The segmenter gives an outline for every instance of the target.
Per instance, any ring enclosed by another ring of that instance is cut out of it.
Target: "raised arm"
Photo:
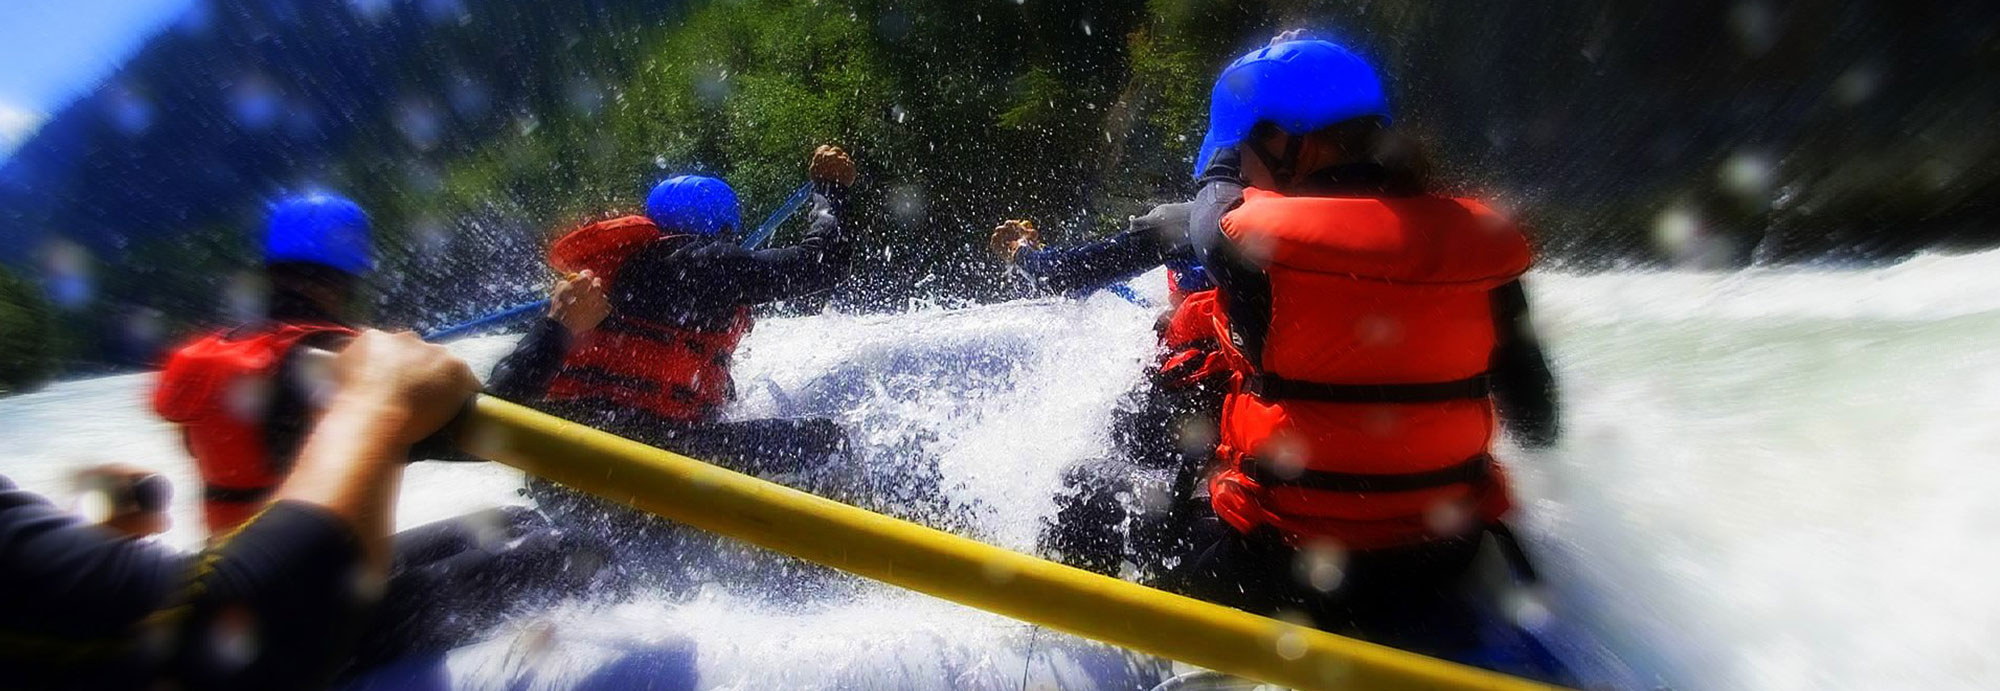
[[[846,212],[847,191],[856,177],[852,161],[839,147],[823,146],[815,151],[810,169],[815,190],[806,235],[797,245],[765,250],[747,250],[726,242],[662,243],[636,254],[620,271],[615,302],[622,313],[672,320],[687,314],[711,314],[737,306],[803,297],[829,290],[848,275],[854,251],[855,236]]]
[[[1200,187],[1189,218],[1189,235],[1194,253],[1211,280],[1224,289],[1227,299],[1222,303],[1229,316],[1230,337],[1240,352],[1257,355],[1262,352],[1271,312],[1272,294],[1268,275],[1227,238],[1221,226],[1223,217],[1241,203],[1245,188],[1241,175],[1240,156],[1234,147],[1219,150],[1199,180]]]
[[[993,231],[991,247],[998,256],[1032,279],[1044,290],[1065,294],[1087,293],[1117,282],[1128,280],[1173,258],[1188,256],[1189,246],[1186,231],[1190,203],[1175,203],[1156,206],[1145,215],[1130,219],[1127,230],[1109,238],[1070,248],[1043,248],[1032,224],[1025,221],[1006,221]]]
[[[548,315],[539,321],[517,342],[514,350],[497,364],[488,380],[487,392],[514,402],[527,403],[542,396],[574,342],[608,316],[610,307],[602,280],[586,270],[579,274],[560,281],[552,292]]]

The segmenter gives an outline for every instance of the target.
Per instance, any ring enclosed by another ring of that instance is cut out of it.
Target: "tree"
[[[35,286],[0,267],[0,395],[32,390],[54,374],[55,366],[53,350],[53,314],[51,306],[44,300]]]

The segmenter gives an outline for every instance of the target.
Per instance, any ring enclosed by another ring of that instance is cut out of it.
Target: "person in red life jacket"
[[[1216,290],[1184,301],[1173,319],[1190,344],[1212,339],[1213,349],[1175,353],[1196,372],[1223,373],[1228,383],[1214,414],[1219,423],[1207,505],[1215,518],[1198,522],[1195,556],[1175,574],[1174,586],[1199,597],[1266,614],[1303,614],[1321,628],[1439,654],[1463,653],[1477,644],[1464,581],[1485,534],[1493,533],[1522,572],[1527,564],[1500,521],[1511,506],[1504,475],[1488,453],[1497,421],[1525,446],[1553,444],[1558,431],[1553,379],[1529,322],[1522,276],[1531,261],[1527,240],[1513,224],[1477,201],[1433,195],[1419,155],[1390,129],[1386,99],[1371,67],[1336,43],[1282,37],[1226,68],[1214,89],[1210,128],[1196,167],[1200,188],[1184,238]],[[1149,267],[1135,254],[1128,263],[1080,261],[1071,249],[1068,266],[1092,265],[1099,274],[1131,274]],[[1033,243],[999,238],[1024,249],[1019,265],[1034,266]]]
[[[1532,262],[1528,239],[1514,224],[1477,200],[1434,195],[1414,149],[1391,132],[1387,100],[1372,67],[1344,47],[1326,41],[1291,39],[1251,52],[1225,69],[1212,92],[1210,127],[1197,161],[1199,187],[1188,236],[1201,263],[1218,285],[1214,326],[1232,381],[1221,407],[1216,471],[1208,483],[1219,534],[1187,569],[1186,589],[1198,596],[1263,613],[1297,612],[1326,629],[1433,654],[1464,655],[1478,647],[1478,620],[1465,584],[1484,537],[1491,533],[1524,577],[1533,576],[1502,520],[1512,506],[1504,473],[1490,452],[1500,422],[1524,445],[1547,445],[1557,434],[1553,378],[1528,320],[1522,277]]]
[[[836,146],[820,146],[811,157],[809,172],[814,188],[808,229],[799,244],[753,251],[734,242],[740,223],[736,194],[722,179],[695,175],[674,176],[652,188],[643,215],[628,215],[590,223],[558,237],[549,250],[552,267],[561,272],[589,271],[606,281],[612,314],[562,357],[519,348],[498,366],[531,385],[518,401],[590,426],[754,474],[771,475],[796,471],[844,452],[847,434],[833,421],[827,419],[720,421],[721,412],[736,396],[730,368],[736,347],[752,327],[754,306],[827,292],[848,274],[855,242],[845,214],[845,199],[857,173],[849,156]],[[653,519],[535,481],[529,491],[544,509],[559,515],[631,516],[636,523],[610,531],[631,542]]]
[[[164,418],[181,426],[184,440],[203,480],[204,518],[211,535],[220,536],[246,520],[285,476],[310,420],[310,407],[315,391],[299,346],[335,351],[356,332],[343,316],[364,275],[374,267],[368,219],[358,204],[337,195],[314,193],[285,198],[273,205],[266,232],[264,257],[269,288],[266,319],[202,335],[170,354],[152,399],[155,410]],[[602,285],[587,273],[559,284],[549,317],[533,328],[525,340],[559,351],[573,334],[589,330],[603,315]],[[493,382],[498,389],[518,388],[522,385],[503,378]]]
[[[183,440],[199,471],[205,520],[212,541],[224,540],[258,513],[290,473],[328,392],[314,359],[305,356],[306,348],[339,351],[359,332],[342,316],[373,263],[369,221],[358,204],[333,194],[315,193],[283,198],[273,205],[266,232],[264,255],[270,287],[267,317],[257,322],[202,335],[171,354],[152,397],[155,411],[181,427]],[[456,585],[477,580],[516,600],[559,597],[595,575],[595,568],[572,567],[571,555],[607,550],[584,536],[562,534],[531,510],[513,507],[414,528],[398,535],[384,606],[358,649],[356,664],[370,664],[415,652],[440,650],[487,631],[506,611],[491,600],[464,593]],[[592,275],[579,275],[557,286],[549,316],[525,338],[558,349],[575,333],[589,331],[602,316],[602,288]],[[445,449],[427,447],[417,452],[424,458],[446,457]],[[517,389],[525,385],[499,380],[495,386]]]

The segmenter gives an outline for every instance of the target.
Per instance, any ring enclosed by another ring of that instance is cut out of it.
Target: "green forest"
[[[1059,244],[1103,235],[1153,204],[1187,198],[1211,80],[1230,59],[1287,27],[1347,43],[1382,67],[1400,127],[1426,144],[1451,191],[1491,198],[1531,227],[1547,268],[1587,271],[1812,262],[1843,266],[1897,260],[1923,248],[1991,246],[2000,179],[2000,137],[1986,124],[2000,97],[1974,80],[1937,78],[2000,64],[1990,28],[1904,3],[1858,2],[1827,10],[1705,1],[1659,5],[1393,3],[1319,0],[716,0],[675,7],[608,1],[527,7],[480,1],[459,22],[415,27],[353,52],[394,67],[368,79],[346,78],[333,66],[349,33],[306,25],[282,65],[282,88],[343,108],[350,135],[284,146],[240,175],[265,182],[310,179],[353,196],[371,211],[384,257],[366,311],[381,324],[431,327],[530,297],[547,278],[538,256],[550,235],[584,221],[634,211],[652,182],[685,171],[722,175],[739,189],[746,219],[759,219],[800,182],[813,145],[834,142],[853,152],[863,174],[853,206],[868,239],[854,278],[833,300],[843,310],[895,310],[919,300],[953,303],[1013,295],[983,251],[985,234],[1002,217],[1035,218]],[[120,241],[102,260],[95,304],[54,316],[17,280],[4,324],[58,324],[14,347],[0,341],[0,386],[105,362],[140,364],[144,357],[105,355],[108,320],[140,313],[159,321],[165,342],[228,318],[227,288],[253,268],[260,195],[277,185],[234,185],[238,199],[205,192],[170,235]],[[141,56],[119,84],[192,78],[170,51],[254,61],[262,19],[246,4],[220,43],[161,47]],[[81,211],[62,194],[35,194],[55,206],[14,216],[52,227],[128,227],[113,208]],[[432,122],[393,103],[429,103],[467,82],[499,94],[493,106]],[[174,162],[198,154],[220,167],[243,137],[213,130],[214,116],[195,116]],[[220,57],[192,62],[217,75]]]
[[[1421,3],[1151,1],[1021,2],[739,0],[705,3],[664,25],[594,38],[637,57],[593,66],[612,87],[601,108],[544,108],[535,120],[441,163],[432,195],[378,173],[393,152],[358,153],[347,175],[388,228],[485,218],[544,235],[584,219],[633,210],[647,185],[665,175],[698,170],[727,177],[744,194],[747,218],[757,218],[800,181],[806,151],[824,141],[855,151],[865,179],[859,205],[875,255],[862,269],[848,304],[880,309],[917,297],[981,298],[999,289],[980,251],[986,231],[1001,217],[1036,217],[1063,243],[1115,230],[1126,216],[1191,194],[1190,165],[1206,119],[1207,89],[1220,66],[1281,28],[1297,27],[1352,44],[1382,65],[1403,127],[1430,145],[1454,191],[1495,197],[1535,228],[1549,264],[1588,269],[1674,264],[1679,248],[1661,245],[1659,227],[1678,211],[1724,248],[1708,265],[1743,265],[1760,244],[1777,261],[1831,256],[1862,261],[1891,260],[1932,243],[1984,244],[1995,180],[1996,137],[1962,109],[1993,97],[1928,83],[1851,84],[1944,47],[1900,41],[1913,13],[1886,7],[1775,17],[1798,27],[1747,37],[1726,4],[1691,3],[1694,11],[1509,7],[1471,9]],[[1872,58],[1841,65],[1813,52],[1842,41],[1868,44],[1867,25],[1900,40],[1879,42]],[[1982,46],[1966,58],[1991,59],[1994,49]]]

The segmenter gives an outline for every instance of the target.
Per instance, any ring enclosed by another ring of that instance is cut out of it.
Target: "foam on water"
[[[1548,454],[1510,454],[1529,502],[1526,513],[1569,615],[1584,619],[1630,661],[1683,688],[1973,688],[2000,677],[2000,595],[1986,584],[2000,560],[2000,424],[2000,267],[2000,253],[1962,257],[1925,257],[1890,269],[1848,272],[1756,271],[1728,274],[1542,276],[1533,286],[1541,329],[1560,373],[1568,427],[1562,447]]]
[[[1972,688],[2000,675],[2000,596],[1986,585],[2000,555],[2000,424],[2000,287],[2000,255],[1921,259],[1883,270],[1827,272],[1762,270],[1727,274],[1536,275],[1531,285],[1538,321],[1561,378],[1568,434],[1556,450],[1503,453],[1519,480],[1524,526],[1548,573],[1556,615],[1595,635],[1646,678],[1679,688]],[[1105,454],[1107,409],[1139,380],[1151,346],[1150,312],[1101,295],[1080,303],[1043,301],[885,316],[832,315],[766,321],[746,340],[737,375],[744,398],[734,416],[831,415],[850,425],[871,473],[901,463],[934,466],[944,502],[928,519],[1014,549],[1031,548],[1064,464]],[[641,663],[694,669],[705,687],[1077,687],[1130,659],[1076,640],[914,595],[872,587],[840,601],[783,606],[719,587],[690,598],[573,604],[521,618],[498,638],[450,657],[453,679],[468,687],[566,688],[641,649],[657,653]],[[171,429],[146,413],[147,376],[73,382],[0,402],[0,471],[28,487],[61,494],[66,471],[89,461],[140,461],[170,473],[178,486],[176,544],[198,542],[190,473]],[[399,509],[404,527],[517,498],[518,475],[498,466],[425,464],[414,467]],[[486,338],[455,346],[483,369],[508,348],[509,338]]]

